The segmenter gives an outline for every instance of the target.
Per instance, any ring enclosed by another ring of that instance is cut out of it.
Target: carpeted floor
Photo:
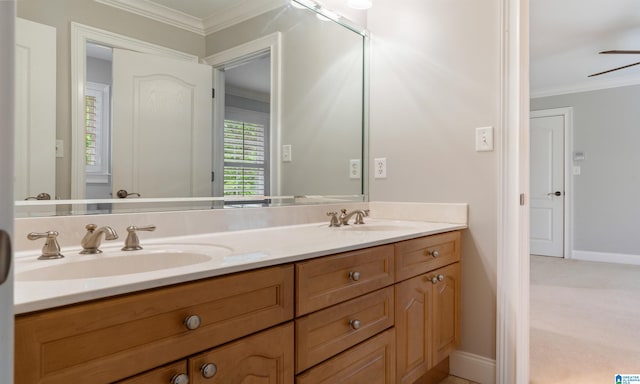
[[[530,345],[531,349],[530,384],[602,384],[615,383],[614,374],[640,374],[640,266],[588,262],[537,256],[531,256],[531,333]]]

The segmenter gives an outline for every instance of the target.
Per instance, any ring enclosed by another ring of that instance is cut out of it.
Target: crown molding
[[[226,9],[219,14],[212,15],[203,19],[204,29],[205,36],[227,28],[231,26],[280,7],[284,5],[288,4],[289,0],[271,0],[262,2],[248,1],[239,1],[232,7]]]
[[[586,83],[580,83],[554,88],[548,88],[536,90],[531,90],[530,99],[562,95],[567,94],[594,91],[605,89],[613,88],[636,85],[640,84],[640,77],[628,77],[626,78],[611,80],[603,80],[593,83],[592,82]]]
[[[202,19],[184,13],[158,4],[148,0],[93,0],[99,3],[122,10],[179,28],[195,33],[202,36],[205,36],[204,24]]]
[[[249,19],[282,6],[288,4],[288,0],[271,0],[262,2],[248,1],[237,1],[235,5],[220,12],[203,18],[199,18],[176,10],[156,3],[151,0],[93,0],[99,3],[160,22],[195,33],[201,36],[205,36]]]

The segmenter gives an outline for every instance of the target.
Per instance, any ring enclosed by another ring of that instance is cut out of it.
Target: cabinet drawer
[[[119,381],[115,384],[166,384],[171,383],[171,380],[176,376],[182,374],[187,374],[187,360],[182,360],[182,361],[158,368],[122,381]]]
[[[293,384],[294,379],[293,368],[294,353],[293,348],[294,331],[293,323],[288,323],[239,340],[193,357],[189,359],[189,383],[196,384],[221,384],[250,383]],[[206,365],[211,372],[216,372],[209,378],[204,376],[203,369]]]
[[[345,253],[302,262],[296,264],[296,314],[300,316],[390,285],[394,283],[394,250],[392,245],[388,245]]]
[[[330,384],[360,384],[364,383],[371,384],[391,384],[395,382],[395,354],[394,329],[390,329],[374,337],[305,372],[296,378],[296,384],[316,384],[321,383]]]
[[[288,320],[293,318],[293,266],[283,266],[247,272],[189,283],[17,317],[15,326],[16,348],[16,383],[57,383],[80,382],[102,383],[115,381],[153,368]],[[201,323],[197,329],[189,330],[184,323],[186,318],[198,315]]]
[[[296,320],[296,374],[317,364],[394,325],[394,291],[392,286],[297,319]]]
[[[433,270],[460,260],[460,231],[452,232],[409,240],[395,244],[396,277],[396,281],[401,281],[414,276]]]

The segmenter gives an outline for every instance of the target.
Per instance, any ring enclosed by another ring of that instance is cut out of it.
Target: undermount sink
[[[138,251],[124,252],[120,251],[89,256],[74,255],[72,261],[71,258],[60,259],[60,263],[46,265],[47,261],[42,261],[42,266],[34,269],[21,272],[16,274],[16,281],[36,281],[69,280],[118,276],[149,272],[184,267],[208,262],[217,257],[223,257],[233,253],[229,248],[209,245],[200,247],[173,247],[169,249],[157,246],[153,249],[145,249]]]

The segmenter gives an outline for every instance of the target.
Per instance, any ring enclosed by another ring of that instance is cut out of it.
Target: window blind
[[[265,177],[266,173],[265,148],[266,129],[263,124],[227,119],[224,125],[224,196],[258,196],[265,195]]]

